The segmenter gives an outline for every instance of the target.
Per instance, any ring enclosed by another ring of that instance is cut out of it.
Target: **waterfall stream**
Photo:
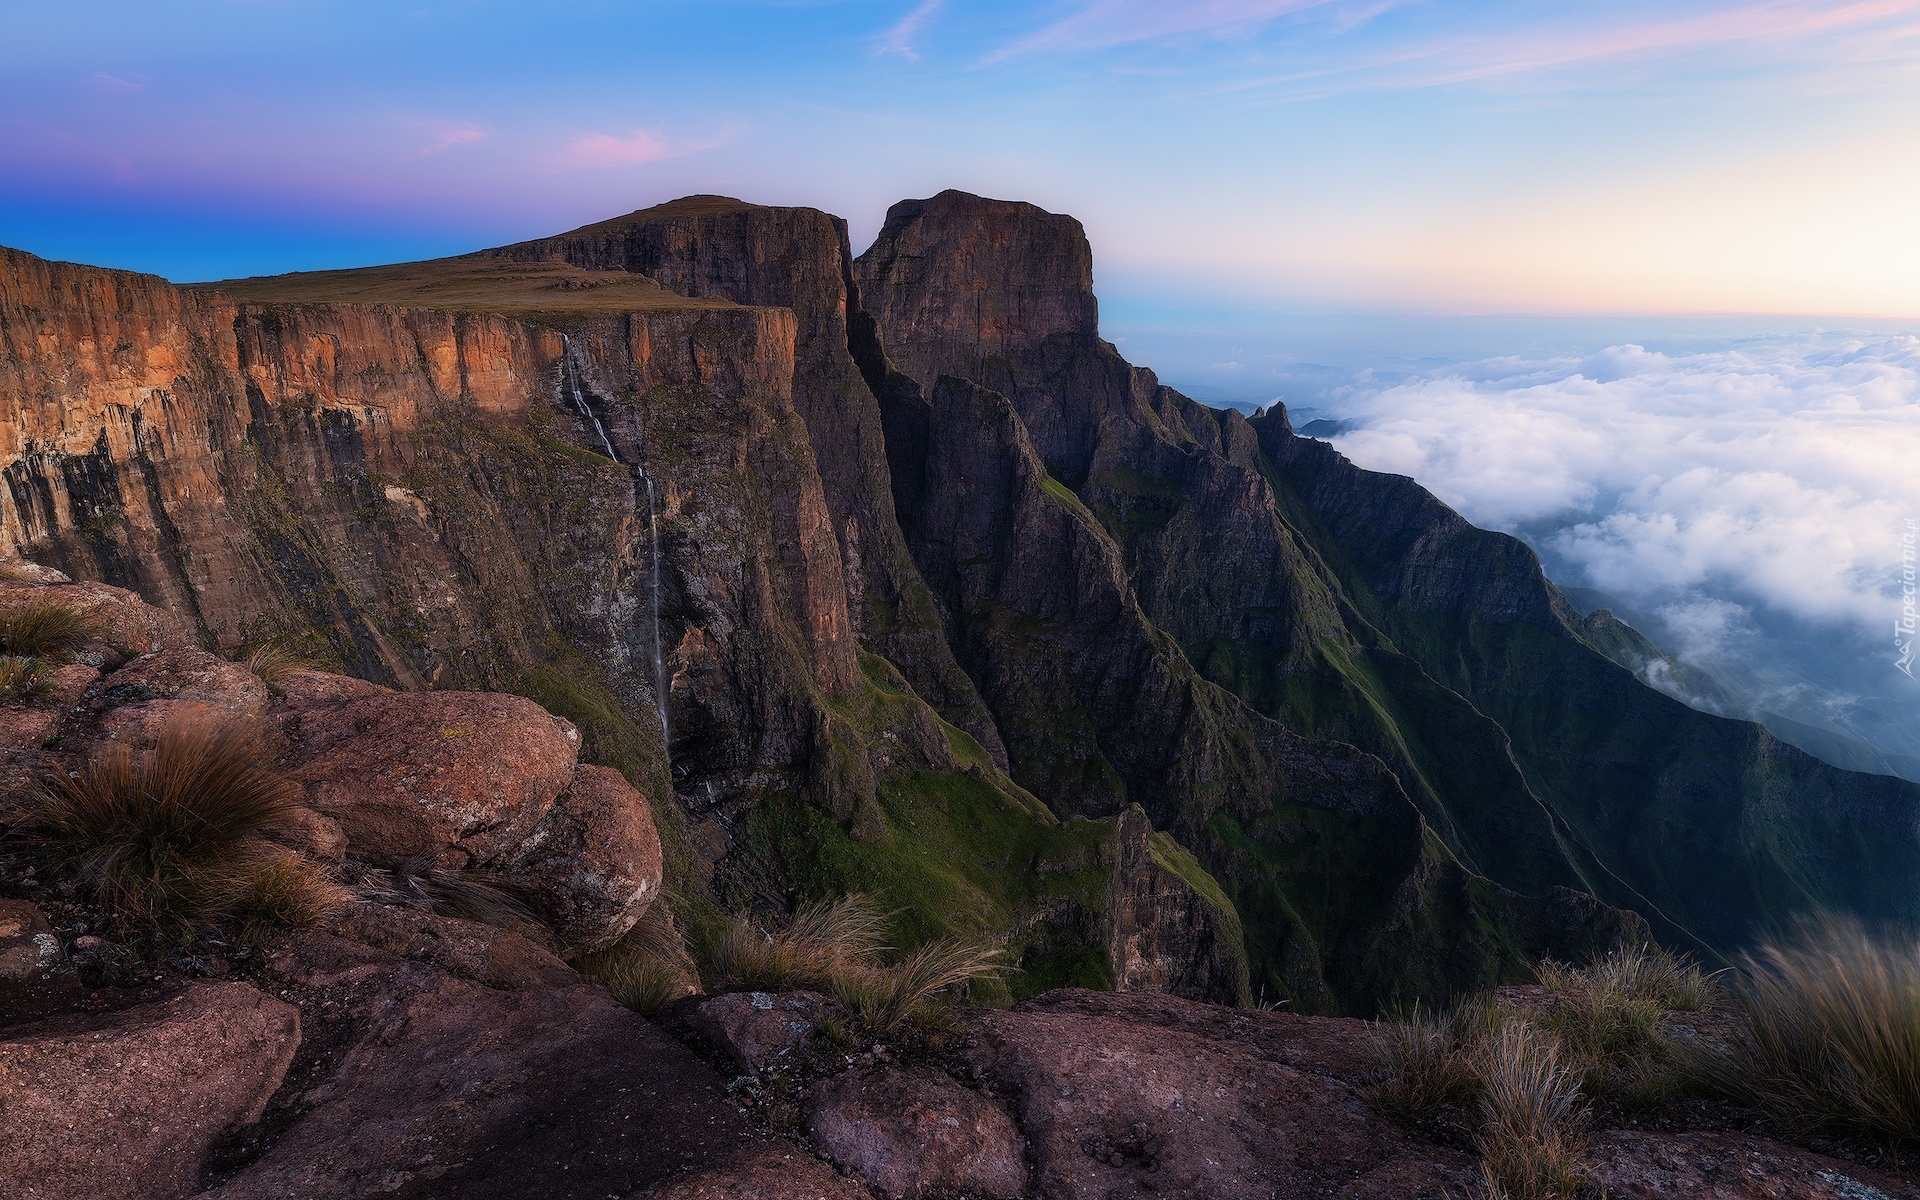
[[[662,569],[655,503],[655,490],[652,478],[639,463],[625,464],[636,480],[636,495],[643,484],[646,498],[648,535],[650,544],[650,572],[649,593],[652,630],[652,656],[657,707],[664,747],[670,740],[667,682],[664,661],[660,612]],[[563,333],[562,382],[571,403],[596,434],[607,457],[617,463],[623,463],[599,415],[588,399],[580,381],[580,374],[574,363],[570,336]]]

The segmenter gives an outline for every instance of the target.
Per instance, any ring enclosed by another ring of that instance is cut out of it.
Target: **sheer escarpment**
[[[1553,927],[1576,890],[1646,915],[1664,935],[1691,949],[1728,950],[1790,914],[1828,907],[1911,920],[1920,879],[1920,790],[1897,779],[1841,772],[1774,740],[1759,726],[1696,713],[1649,689],[1583,642],[1581,625],[1519,541],[1473,528],[1409,480],[1358,470],[1323,443],[1294,436],[1280,408],[1252,421],[1196,405],[1125,362],[1095,332],[1084,236],[1072,218],[954,192],[895,206],[876,244],[856,263],[856,277],[893,365],[934,401],[889,408],[889,448],[914,465],[895,478],[903,514],[928,501],[913,486],[922,459],[967,434],[941,419],[942,396],[993,395],[1059,493],[1110,541],[1139,613],[1179,648],[1181,662],[1253,711],[1299,734],[1347,742],[1384,762],[1420,816],[1434,852],[1472,877],[1525,896],[1506,927]],[[1308,867],[1246,837],[1188,779],[1147,771],[1129,789],[1191,843],[1235,898],[1257,947],[1266,910],[1300,911],[1327,859],[1381,865],[1374,887],[1394,891],[1428,870],[1323,842]],[[1319,943],[1336,957],[1363,954],[1383,936],[1378,927],[1355,944]],[[1409,921],[1453,922],[1437,905]],[[939,546],[916,541],[916,554],[938,563]],[[1086,607],[1088,634],[1111,625]]]
[[[1004,944],[1016,994],[1069,982],[1235,1000],[1253,990],[1309,1008],[1368,1012],[1397,996],[1439,998],[1516,977],[1538,956],[1578,957],[1646,927],[1687,948],[1731,951],[1762,927],[1816,907],[1912,918],[1920,895],[1920,787],[1828,768],[1746,724],[1684,710],[1602,656],[1520,542],[1472,528],[1410,481],[1359,470],[1273,412],[1253,420],[1195,405],[1099,340],[1089,247],[1076,221],[1032,207],[949,193],[896,206],[874,247],[852,259],[843,221],[819,212],[698,196],[550,238],[449,260],[177,289],[159,279],[6,255],[0,259],[0,548],[143,594],[223,652],[275,638],[390,687],[519,690],[579,725],[589,758],[621,768],[653,800],[671,884],[697,907],[773,909],[855,890],[880,896],[906,943],[955,932]]]
[[[673,883],[696,903],[775,908],[830,893],[871,891],[899,909],[905,937],[960,932],[1005,943],[1020,993],[1056,982],[1113,985],[1106,945],[1162,944],[1154,905],[1117,905],[1115,821],[1062,821],[1009,780],[976,738],[943,722],[887,660],[866,651],[851,597],[862,591],[843,498],[821,471],[813,428],[798,406],[803,322],[795,308],[647,296],[629,312],[609,311],[599,298],[624,286],[607,272],[476,273],[469,261],[423,265],[394,298],[390,271],[242,282],[226,293],[8,253],[0,268],[0,399],[7,435],[0,531],[8,549],[84,577],[131,588],[173,611],[222,652],[277,638],[354,674],[399,687],[521,690],[579,724],[592,757],[622,768],[654,800]],[[1184,976],[1188,992],[1232,1001],[1245,990],[1235,918],[1221,896],[1195,892],[1196,870],[1145,889],[1187,933],[1198,920],[1239,965]],[[902,547],[900,563],[944,655],[931,601]],[[538,295],[495,304],[488,287]],[[338,304],[342,291],[388,302]],[[884,454],[869,463],[887,493]]]

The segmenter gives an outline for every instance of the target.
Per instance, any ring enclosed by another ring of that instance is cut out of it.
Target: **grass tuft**
[[[24,832],[42,846],[60,870],[71,875],[92,900],[123,925],[153,929],[223,916],[232,906],[236,880],[250,879],[263,861],[262,835],[280,825],[300,799],[298,789],[262,759],[260,748],[268,742],[252,723],[187,720],[163,728],[151,753],[137,757],[128,746],[109,746],[75,776],[53,780],[31,795]]]
[[[0,657],[0,703],[24,705],[32,704],[44,699],[51,690],[51,682],[48,678],[45,662],[41,658],[6,655]]]
[[[331,881],[323,870],[295,851],[274,846],[241,865],[241,870],[228,884],[232,894],[229,906],[244,916],[246,936],[256,937],[274,928],[310,928],[324,921],[352,898],[351,891]]]
[[[1552,992],[1606,990],[1629,1000],[1647,1001],[1666,1011],[1696,1012],[1710,1008],[1725,999],[1720,972],[1709,973],[1684,955],[1676,955],[1655,945],[1639,944],[1617,948],[1585,968],[1575,968],[1548,959],[1535,968],[1539,981]]]
[[[696,991],[694,965],[665,896],[656,899],[633,929],[614,946],[582,957],[573,964],[584,976],[606,986],[617,1002],[645,1016],[656,1016],[672,1003]]]
[[[0,654],[30,658],[46,658],[74,650],[99,633],[101,624],[95,614],[62,600],[43,597],[0,611]]]
[[[1488,1200],[1555,1200],[1580,1194],[1584,1181],[1578,1161],[1587,1119],[1575,1072],[1562,1062],[1559,1042],[1552,1034],[1521,1022],[1509,1022],[1487,1040],[1476,1055],[1480,1081],[1483,1124],[1474,1141],[1482,1159],[1483,1195]]]
[[[929,942],[892,964],[883,963],[888,917],[863,896],[852,895],[835,902],[822,902],[801,910],[785,923],[768,930],[744,916],[735,916],[712,950],[710,973],[718,986],[769,991],[809,989],[830,993],[872,1032],[889,1033],[924,1014],[939,998],[971,982],[997,976],[1004,971],[997,949],[951,937]]]
[[[1622,946],[1580,969],[1551,961],[1540,963],[1535,975],[1551,994],[1552,1006],[1536,1018],[1539,1024],[1559,1037],[1567,1065],[1579,1075],[1585,1095],[1633,1110],[1650,1111],[1668,1102],[1693,1082],[1691,1066],[1659,1029],[1670,1011],[1701,1011],[1724,1002],[1724,989],[1718,973],[1707,973],[1691,961],[1654,946]]]
[[[1835,918],[1804,925],[1792,940],[1765,945],[1747,959],[1733,990],[1746,1024],[1746,1037],[1730,1053],[1710,1059],[1706,1071],[1721,1091],[1802,1134],[1823,1131],[1909,1145],[1920,1142],[1920,934],[1872,935],[1856,922]]]
[[[885,948],[886,918],[867,898],[852,894],[836,902],[822,902],[801,910],[785,923],[769,931],[742,914],[735,916],[716,944],[711,955],[713,976],[720,985],[777,992],[797,988],[831,988],[835,978],[873,966]]]
[[[856,969],[836,975],[831,982],[834,997],[873,1033],[889,1034],[928,1010],[940,997],[979,979],[995,976],[1004,970],[999,949],[949,938],[926,944],[889,967]]]
[[[1443,1014],[1417,1003],[1406,1014],[1376,1023],[1373,1047],[1373,1076],[1366,1090],[1373,1103],[1388,1115],[1405,1122],[1416,1123],[1432,1119],[1446,1109],[1466,1104],[1479,1094],[1480,1084],[1474,1056],[1476,1048],[1498,1025],[1498,1016],[1491,997],[1476,997]]]
[[[288,675],[296,672],[321,670],[321,664],[283,643],[270,641],[244,649],[234,655],[233,661],[245,667],[270,686],[275,684]]]

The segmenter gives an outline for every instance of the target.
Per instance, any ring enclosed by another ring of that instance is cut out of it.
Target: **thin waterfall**
[[[664,746],[670,744],[667,683],[664,661],[660,612],[662,570],[653,481],[641,464],[625,464],[646,490],[651,577],[649,586],[652,629],[652,652],[658,716],[661,726]],[[587,399],[573,361],[570,336],[563,333],[563,385],[573,406],[594,430],[606,455],[615,462],[623,462],[598,414]]]
[[[652,562],[650,589],[650,600],[653,617],[653,661],[659,714],[664,742],[670,738],[667,703],[667,686],[660,632],[661,555],[656,523],[654,484],[652,479],[642,471],[641,476],[646,489]]]
[[[601,420],[587,400],[580,385],[578,374],[572,362],[570,335],[563,334],[563,383],[575,408],[595,431],[607,456],[617,462],[621,461]]]

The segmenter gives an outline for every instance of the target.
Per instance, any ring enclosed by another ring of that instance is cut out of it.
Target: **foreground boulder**
[[[297,672],[275,713],[292,746],[290,760],[322,832],[329,824],[340,832],[344,851],[313,837],[316,857],[345,855],[383,867],[483,870],[523,899],[548,926],[555,951],[566,958],[606,948],[631,929],[659,894],[663,867],[660,843],[647,799],[615,770],[577,763],[580,740],[575,726],[521,697],[494,693],[398,693],[315,672]]]
[[[629,1195],[667,1179],[725,1166],[763,1143],[727,1098],[721,1078],[654,1025],[617,1005],[598,987],[580,984],[499,990],[341,938],[307,934],[271,968],[309,1011],[329,1010],[348,1045],[303,1091],[285,1100],[292,1122],[264,1154],[211,1193],[222,1200],[347,1200],[374,1194],[409,1197],[601,1199]]]
[[[567,787],[520,845],[505,860],[501,867],[519,889],[531,896],[565,957],[601,948],[627,933],[644,913],[661,888],[663,867],[661,844],[646,800],[617,770],[581,764]]]
[[[196,984],[171,1000],[129,1008],[104,1016],[73,1017],[12,1031],[0,1045],[0,1129],[4,1129],[6,1195],[35,1200],[170,1200],[197,1190],[203,1163],[217,1138],[258,1118],[284,1077],[301,1037],[299,1011],[242,983]]]
[[[917,1200],[921,1197],[957,1193],[1000,1200],[1017,1200],[1026,1190],[1027,1176],[1022,1135],[1011,1119],[990,1100],[961,1086],[946,1076],[925,1070],[887,1070],[868,1074],[848,1072],[819,1088],[808,1110],[808,1130],[821,1150],[843,1169],[865,1181],[887,1200]]]
[[[1115,1200],[1146,1196],[1299,1198],[1335,1196],[1356,1200],[1397,1200],[1465,1194],[1476,1173],[1460,1152],[1418,1143],[1370,1110],[1356,1090],[1359,1056],[1330,1057],[1325,1043],[1357,1045],[1366,1035],[1364,1023],[1217,1008],[1162,996],[1143,997],[1064,990],[1007,1012],[979,1012],[967,1018],[973,1039],[966,1056],[977,1078],[1011,1097],[1035,1159],[1039,1194],[1060,1200]],[[1344,1066],[1353,1079],[1319,1072]]]
[[[489,693],[385,693],[304,711],[287,725],[310,806],[341,824],[357,857],[389,866],[422,857],[449,868],[492,861],[524,841],[573,778],[580,738],[573,726],[522,697]]]

